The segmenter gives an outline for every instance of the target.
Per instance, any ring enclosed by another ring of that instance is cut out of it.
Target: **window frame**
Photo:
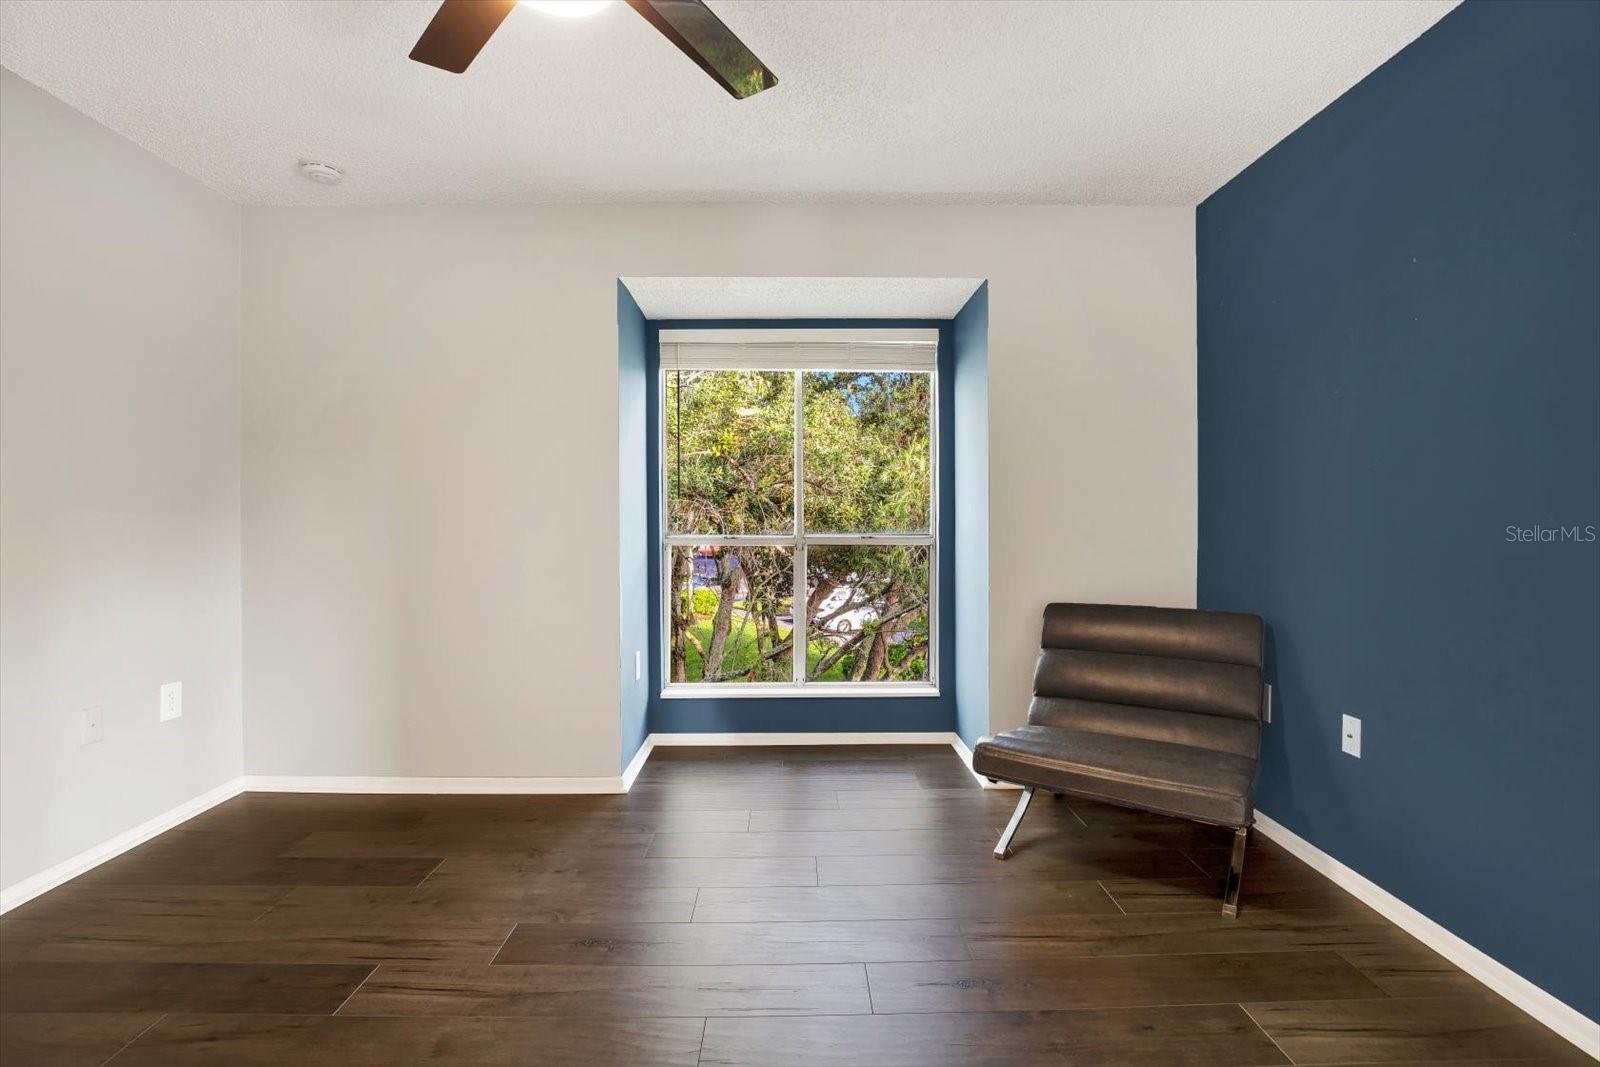
[[[941,696],[939,681],[941,554],[940,536],[941,506],[940,336],[938,330],[763,330],[749,333],[725,331],[716,339],[721,342],[803,340],[868,343],[895,340],[914,340],[935,345],[935,359],[930,367],[910,372],[929,374],[929,513],[926,533],[807,533],[804,520],[804,376],[806,372],[864,370],[868,367],[722,368],[780,370],[794,375],[794,410],[793,461],[794,496],[792,532],[775,534],[673,534],[669,522],[667,396],[670,367],[657,366],[657,460],[655,473],[658,541],[656,548],[660,579],[658,662],[661,699],[925,698]],[[674,548],[737,545],[783,547],[791,551],[794,578],[791,680],[786,682],[709,683],[671,681],[671,553]],[[806,673],[810,629],[804,608],[809,545],[918,545],[929,549],[927,677],[926,681],[832,682],[808,680]],[[698,331],[661,331],[658,344],[672,344],[677,334],[705,336]]]

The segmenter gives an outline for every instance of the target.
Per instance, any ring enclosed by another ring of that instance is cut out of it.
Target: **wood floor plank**
[[[415,801],[426,798],[320,794],[255,793],[242,794],[184,823],[184,830],[229,835],[289,831],[303,834],[323,829],[396,829],[417,825],[424,807]],[[409,801],[404,808],[393,807],[393,801]]]
[[[0,1013],[0,1063],[8,1067],[98,1067],[163,1017],[158,1013],[15,1013]]]
[[[560,889],[488,884],[472,888],[434,887],[427,885],[414,889],[347,887],[296,887],[258,921],[264,924],[291,922],[388,922],[415,923],[429,921],[457,923],[641,921],[650,922],[686,922],[691,920],[698,890],[687,887],[640,888],[599,884],[568,886]]]
[[[850,810],[867,810],[905,807],[920,808],[945,804],[976,805],[985,810],[992,809],[1009,812],[1017,802],[1017,792],[1009,790],[985,790],[974,784],[970,787],[919,789],[887,789],[870,785],[854,789],[842,789],[837,792],[837,807]]]
[[[1187,878],[1156,877],[1129,879],[1103,879],[1102,884],[1121,909],[1131,914],[1206,912],[1220,909],[1221,883],[1205,877]],[[1369,910],[1335,885],[1309,873],[1282,880],[1254,875],[1247,864],[1240,896],[1240,909],[1289,910],[1345,910],[1358,913]]]
[[[710,965],[803,964],[952,960],[968,958],[959,928],[950,920],[884,920],[826,922],[611,924],[519,924],[493,961],[498,964]]]
[[[19,960],[35,958],[39,947],[48,943],[70,924],[59,919],[14,918],[8,915],[0,918],[0,960]]]
[[[849,856],[946,853],[993,848],[993,836],[987,829],[956,830],[865,830],[798,832],[756,832],[729,834],[661,834],[656,836],[645,853],[651,857]]]
[[[424,882],[429,888],[452,887],[466,889],[489,882],[517,882],[532,888],[553,888],[598,882],[633,887],[712,887],[813,886],[817,884],[817,861],[810,857],[708,858],[617,858],[567,853],[512,861],[485,859],[447,859]]]
[[[576,831],[603,834],[685,832],[742,832],[749,829],[750,809],[651,809],[637,806],[606,811],[603,815],[582,817],[571,821]],[[528,819],[528,826],[535,828],[549,823],[541,814]],[[496,825],[516,827],[518,823],[501,820]]]
[[[433,835],[451,832],[478,832],[489,831],[536,837],[542,834],[590,834],[596,838],[631,833],[645,834],[661,832],[740,832],[748,828],[749,808],[677,808],[638,802],[630,797],[631,802],[623,805],[553,805],[535,808],[510,809],[504,813],[453,811],[447,814],[425,815],[412,832]]]
[[[1064,1012],[892,1015],[822,1018],[715,1018],[707,1020],[701,1064],[713,1067],[1044,1067],[1121,1067],[1148,1064],[1200,1067],[1285,1064],[1289,1062],[1236,1005]]]
[[[1343,911],[1270,912],[1260,909],[1244,909],[1236,919],[1225,918],[1214,908],[1202,913],[1056,916],[1039,918],[962,921],[962,930],[974,959],[1067,959],[1098,956],[1152,955],[1299,950],[1338,950],[1350,960],[1349,950],[1387,950],[1405,945],[1404,935],[1375,915],[1366,918]]]
[[[402,1015],[529,1016],[641,1018],[671,1016],[850,1014],[871,1012],[864,970],[860,965],[641,967],[508,965],[382,964],[340,1010],[343,1015]]]
[[[435,922],[260,922],[162,917],[129,917],[72,925],[33,949],[27,958],[43,960],[111,960],[169,962],[254,963],[364,963],[443,960],[489,963],[510,932],[513,923],[448,924]]]
[[[590,854],[641,855],[653,838],[653,832],[597,830],[575,827],[559,830],[543,829],[520,832],[514,827],[472,827],[468,828],[354,831],[319,831],[305,836],[284,850],[283,857],[337,859],[359,858],[367,862],[420,856],[447,857],[527,855],[576,851]]]
[[[927,822],[938,827],[975,824],[985,828],[991,846],[1016,805],[1016,793],[1006,790],[943,790],[921,793],[872,790],[839,790],[841,820],[816,822],[810,829],[890,829],[906,823]],[[1018,857],[1036,850],[1055,851],[1059,844],[1105,848],[1191,848],[1201,854],[1220,844],[1231,846],[1225,831],[1180,819],[1159,819],[1153,815],[1148,821],[1122,821],[1104,825],[1085,825],[1064,802],[1034,804],[1016,839]],[[753,812],[749,822],[752,830],[809,829],[801,821],[786,825]],[[886,820],[873,824],[874,812]]]
[[[1038,849],[1053,851],[1061,847],[1072,848],[1082,843],[1092,843],[1105,847],[1209,850],[1216,841],[1217,828],[1178,820],[1166,820],[1156,823],[1133,823],[1106,825],[1083,825],[1073,818],[1070,810],[1058,805],[1051,809],[1056,812],[1054,824],[1035,822],[1032,811],[1014,841],[1014,848],[1019,855],[1026,851]]]
[[[792,888],[702,889],[692,915],[695,922],[757,922],[967,918],[1116,912],[1116,906],[1095,881],[1034,884],[1022,882],[981,885],[945,884]]]
[[[1172,846],[1200,849],[1231,849],[1233,832],[1227,828],[1204,825],[1181,819],[1099,804],[1074,797],[1056,801],[1056,805],[1067,807],[1075,818],[1091,836],[1112,835],[1122,838],[1144,839]],[[1251,840],[1258,844],[1262,838],[1256,834]]]
[[[973,850],[957,853],[852,856],[820,856],[817,861],[818,883],[824,885],[916,884],[946,882],[991,882],[1028,880],[1067,881],[1110,879],[1185,878],[1198,872],[1179,850],[1142,848],[1127,849],[1087,846],[1067,854],[1020,854],[998,863],[990,853]]]
[[[287,886],[138,885],[99,884],[76,880],[8,913],[0,922],[16,917],[63,923],[91,920],[112,915],[139,915],[252,920],[261,916],[292,889]],[[168,878],[184,878],[183,870],[169,870]]]
[[[1307,1003],[1246,1003],[1243,1007],[1296,1064],[1379,1063],[1402,1060],[1432,1061],[1474,1059],[1508,1059],[1568,1056],[1575,1050],[1508,1004],[1487,996],[1438,998],[1390,998],[1368,1001],[1318,1001]]]
[[[868,971],[876,1013],[913,1012],[1024,1011],[1316,999],[1381,998],[1385,994],[1346,961],[1333,952],[1281,952],[1275,953],[1100,957],[1064,962],[974,960],[970,962],[869,964]]]
[[[666,833],[656,835],[644,854],[655,857],[847,856],[968,853],[989,855],[1004,819],[948,821],[934,829],[878,829],[791,831],[751,831],[747,833]],[[1105,848],[1147,848],[1173,850],[1187,843],[1187,837],[1133,827],[1114,827],[1103,830],[1085,829],[1063,812],[1052,822],[1029,819],[1016,842],[1017,855],[1068,856],[1089,846]],[[1184,824],[1175,824],[1183,835],[1189,833]],[[1199,869],[1192,870],[1197,879],[1204,876]]]
[[[838,808],[838,790],[831,789],[779,790],[752,788],[722,789],[690,783],[683,786],[637,785],[628,794],[629,808],[666,812],[741,809],[753,812],[761,810],[825,810]]]
[[[543,1018],[364,1018],[341,1016],[169,1015],[116,1058],[115,1067],[277,1067],[324,1064],[342,1067],[525,1067],[540,1064],[592,1067],[693,1067],[697,1061],[704,1021],[699,1018],[621,1019],[580,1026]]]
[[[194,861],[181,866],[183,882],[188,885],[313,886],[415,886],[441,862],[442,857],[411,857],[387,857],[269,858],[247,861]],[[169,884],[174,878],[175,865],[167,859],[136,857],[123,864],[119,859],[86,877],[98,884]]]
[[[101,1012],[124,1013],[181,1011],[322,1014],[332,1013],[373,970],[365,965],[161,963],[131,962],[6,962],[0,965],[0,1005],[10,1012]]]
[[[757,811],[750,814],[748,826],[743,828],[753,832],[808,832],[850,830],[934,830],[960,825],[982,833],[998,833],[1011,814],[1007,808],[988,808],[964,803],[958,806],[933,805],[868,808]]]
[[[1332,884],[1301,861],[1276,844],[1256,834],[1251,837],[1245,864],[1245,879],[1281,885],[1294,883],[1307,884]],[[1200,870],[1220,884],[1229,869],[1232,849],[1187,847],[1182,850]]]
[[[1376,943],[1334,946],[1340,954],[1392,997],[1427,997],[1481,995],[1486,990],[1483,985],[1413,939],[1396,931],[1391,931],[1391,938],[1388,944]]]

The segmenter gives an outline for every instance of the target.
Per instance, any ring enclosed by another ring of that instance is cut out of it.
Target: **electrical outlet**
[[[1361,719],[1345,714],[1342,718],[1342,736],[1341,743],[1342,751],[1357,758],[1361,758]]]
[[[94,706],[83,710],[82,717],[82,731],[81,744],[86,745],[102,741],[104,737],[103,728],[104,706]]]
[[[159,721],[164,722],[181,717],[182,713],[182,682],[171,682],[162,685],[160,690]]]
[[[642,679],[642,651],[636,651],[635,656],[635,681]]]

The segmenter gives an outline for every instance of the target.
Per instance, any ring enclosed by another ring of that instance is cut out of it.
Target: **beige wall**
[[[235,206],[8,72],[0,73],[0,886],[9,887],[238,776],[241,767],[239,357],[240,211]],[[158,686],[176,679],[184,684],[184,717],[158,723]],[[104,707],[104,741],[81,746],[83,710]]]
[[[4,872],[7,886],[246,771],[290,775],[605,776],[617,771],[618,648],[615,279],[620,275],[982,276],[990,281],[992,723],[999,729],[1023,718],[1040,605],[1057,597],[1192,604],[1195,548],[1193,223],[1188,209],[827,206],[699,206],[547,208],[245,209],[241,248],[238,209],[7,73],[0,196],[0,414]],[[156,686],[184,680],[185,718],[156,722]],[[105,705],[106,741],[80,747],[82,709]]]
[[[618,648],[615,278],[625,275],[963,276],[990,280],[991,721],[999,729],[1023,719],[1042,604],[1061,597],[1193,605],[1196,480],[1193,211],[1186,208],[1108,208],[711,205],[571,208],[245,209],[244,645],[248,772],[296,775],[585,776],[617,773],[618,703]]]

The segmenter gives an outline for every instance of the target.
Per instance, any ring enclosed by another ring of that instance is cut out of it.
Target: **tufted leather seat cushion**
[[[973,767],[978,773],[999,779],[1222,826],[1246,825],[1253,807],[1254,757],[1138,737],[1032,725],[1027,725],[981,741],[974,752]]]

